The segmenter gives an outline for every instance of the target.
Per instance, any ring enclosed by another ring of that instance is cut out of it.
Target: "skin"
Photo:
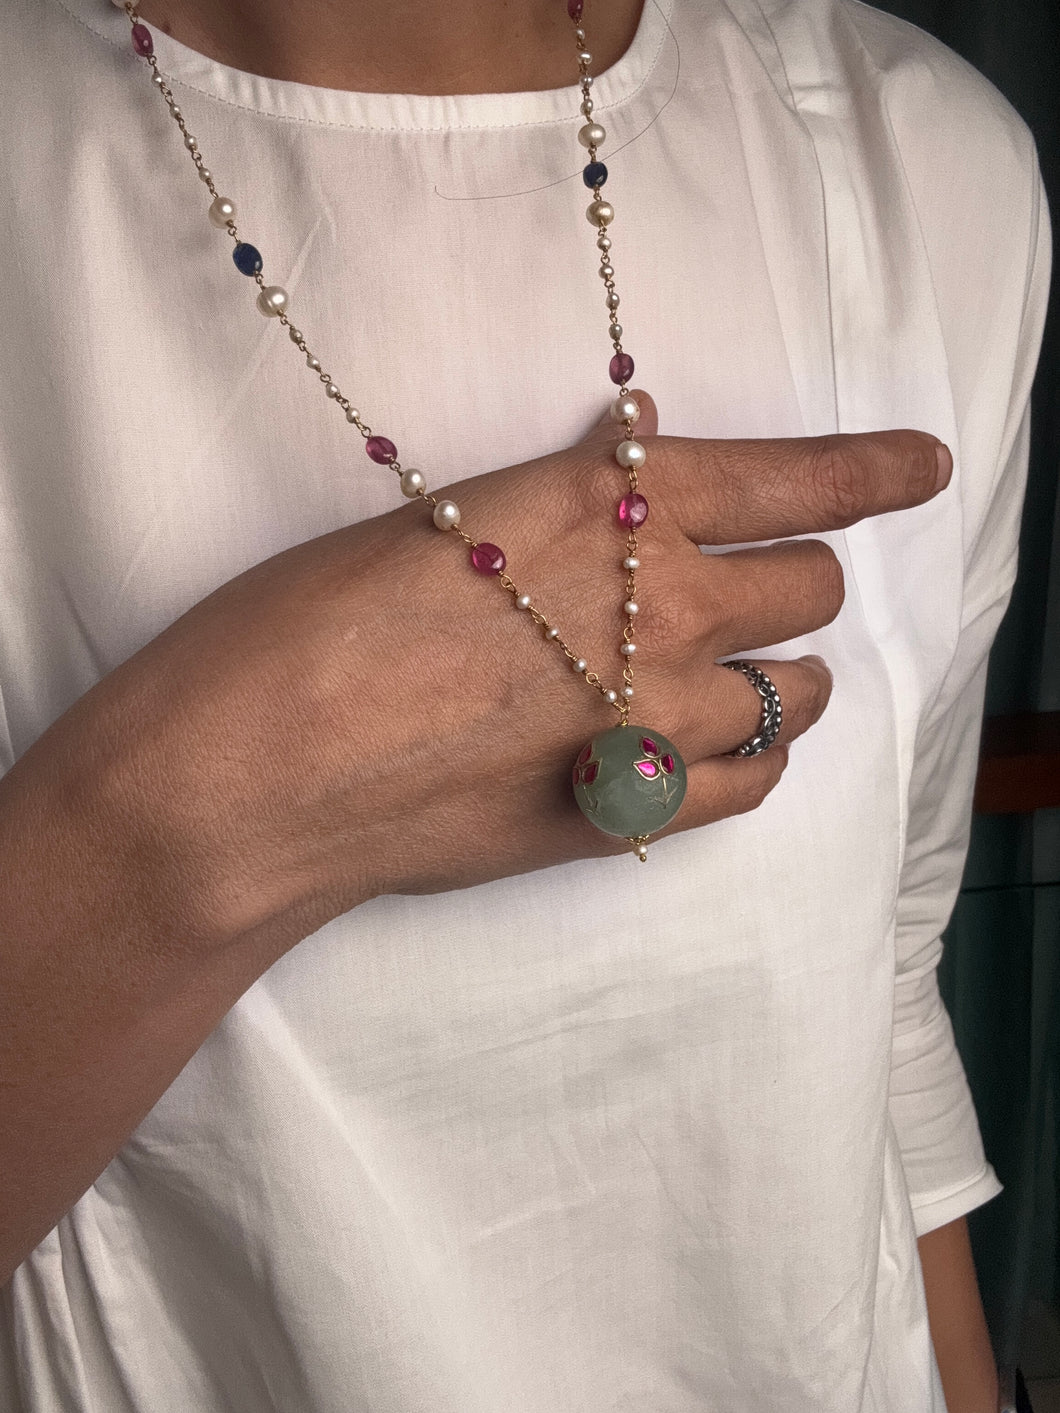
[[[553,769],[555,755],[576,748],[598,723],[598,702],[570,691],[539,641],[527,652],[525,622],[485,598],[452,549],[404,508],[277,555],[217,590],[74,704],[0,781],[0,869],[15,882],[0,900],[1,1157],[9,1216],[0,1235],[0,1277],[5,1277],[88,1187],[232,1004],[276,959],[329,919],[382,892],[434,891],[626,847],[583,824]],[[661,437],[651,448],[653,517],[641,536],[659,607],[637,618],[644,662],[637,680],[690,761],[690,791],[675,828],[690,828],[757,805],[780,778],[789,745],[821,715],[831,679],[818,660],[765,665],[786,703],[782,743],[750,762],[723,756],[757,725],[757,701],[715,659],[810,631],[830,621],[842,603],[842,578],[831,552],[815,542],[703,558],[695,547],[803,534],[921,501],[937,491],[934,438],[904,435],[727,445]],[[231,66],[279,79],[361,91],[447,94],[545,89],[572,84],[571,24],[558,0],[500,1],[485,13],[480,0],[224,0],[142,0],[140,17],[187,45]],[[605,660],[615,630],[611,606],[592,609],[615,554],[604,531],[613,494],[607,422],[579,448],[459,485],[467,523],[487,525],[515,553],[559,621],[582,621],[589,661]],[[962,1223],[919,1242],[949,1413],[994,1413],[982,1315]],[[479,757],[503,762],[510,789],[482,816],[488,785],[469,777],[458,792],[431,750],[438,733],[475,740]],[[644,0],[614,0],[594,8],[590,36],[596,74],[613,65],[631,44]],[[381,803],[378,778],[350,781],[343,747],[353,723],[375,730],[382,778],[402,781],[403,812]],[[534,544],[520,507],[546,478],[566,513],[572,547]],[[477,703],[458,685],[484,656],[505,666]],[[415,629],[442,593],[451,611],[446,638]],[[655,404],[642,393],[641,441],[656,432]],[[521,703],[532,693],[540,708],[528,722]],[[579,566],[561,580],[553,565]]]

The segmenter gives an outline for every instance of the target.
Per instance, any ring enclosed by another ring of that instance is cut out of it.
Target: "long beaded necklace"
[[[461,524],[461,512],[456,502],[430,494],[422,471],[401,465],[393,441],[371,431],[288,317],[289,298],[282,286],[265,284],[262,254],[238,234],[235,203],[220,194],[158,64],[151,32],[140,19],[133,0],[120,3],[130,21],[133,49],[150,66],[153,81],[182,135],[185,147],[212,199],[208,218],[232,238],[235,268],[258,283],[257,309],[286,326],[290,337],[348,422],[362,434],[368,458],[395,471],[404,497],[421,500],[431,509],[434,526],[459,538],[467,548],[472,569],[495,579],[549,642],[559,647],[573,670],[619,714],[619,725],[596,734],[579,752],[571,768],[573,795],[586,818],[604,833],[627,839],[643,862],[651,835],[674,819],[688,786],[686,770],[676,746],[657,730],[629,724],[634,687],[635,624],[638,611],[636,572],[640,566],[637,532],[648,516],[649,504],[639,488],[638,474],[648,460],[645,447],[635,439],[633,428],[641,412],[628,387],[634,373],[634,360],[623,348],[608,228],[614,219],[614,206],[600,195],[609,171],[597,155],[607,136],[604,128],[593,120],[591,60],[582,23],[584,0],[567,0],[567,12],[574,26],[583,123],[576,136],[590,158],[581,175],[593,196],[585,215],[595,229],[613,353],[609,365],[609,378],[618,389],[609,416],[625,430],[613,456],[628,478],[628,488],[615,507],[618,525],[625,534],[623,628],[619,650],[622,660],[621,687],[609,687],[508,574],[504,550],[491,542],[475,539]],[[750,664],[725,664],[744,671]]]

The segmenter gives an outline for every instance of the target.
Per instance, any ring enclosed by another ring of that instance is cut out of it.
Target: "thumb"
[[[610,447],[625,434],[624,423],[612,420],[611,410],[614,405],[613,401],[607,405],[598,422],[590,430],[579,444],[599,444]],[[629,394],[640,407],[640,416],[633,424],[634,437],[657,435],[658,427],[658,416],[656,404],[650,394],[640,389],[632,389]]]

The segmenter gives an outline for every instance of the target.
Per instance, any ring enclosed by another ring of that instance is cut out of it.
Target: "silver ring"
[[[730,661],[722,665],[743,673],[762,699],[762,714],[757,734],[728,754],[734,757],[745,758],[757,755],[768,749],[776,739],[782,725],[782,708],[780,696],[773,682],[755,663],[748,661]]]

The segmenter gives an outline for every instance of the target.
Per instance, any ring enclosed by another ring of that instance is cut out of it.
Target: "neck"
[[[577,72],[572,24],[561,0],[440,0],[213,0],[140,0],[136,7],[144,22],[195,50],[232,67],[271,78],[351,91],[435,94],[530,91],[574,85]],[[590,72],[598,74],[614,64],[631,45],[645,0],[611,0],[599,5],[588,0],[584,25],[593,60]]]

